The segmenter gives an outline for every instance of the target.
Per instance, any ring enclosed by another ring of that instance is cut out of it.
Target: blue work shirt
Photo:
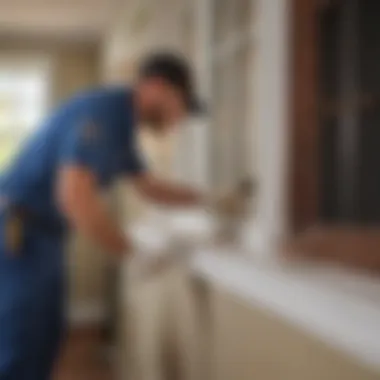
[[[76,96],[57,109],[26,143],[22,148],[9,169],[2,177],[0,183],[0,194],[13,203],[24,206],[42,217],[51,218],[52,222],[63,221],[57,207],[55,186],[58,169],[65,165],[72,165],[86,168],[96,176],[99,187],[103,188],[110,184],[113,179],[121,174],[133,175],[145,170],[136,147],[136,122],[133,104],[133,91],[126,88],[103,88],[90,91]]]

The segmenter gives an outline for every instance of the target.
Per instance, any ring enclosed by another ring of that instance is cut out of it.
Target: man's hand
[[[202,205],[204,197],[199,192],[184,186],[169,183],[158,179],[148,174],[144,174],[134,178],[133,183],[139,193],[149,200],[156,203],[171,206],[197,206]]]
[[[100,198],[97,187],[95,177],[91,172],[86,169],[73,166],[62,167],[58,175],[57,184],[57,198],[60,209],[74,228],[102,246],[107,251],[117,254],[123,254],[131,250],[130,244],[126,239],[124,235],[112,221],[105,208]]]
[[[250,180],[245,180],[239,184],[231,191],[219,197],[214,197],[214,199],[211,199],[211,207],[216,214],[220,217],[230,219],[240,219],[246,216],[250,209],[250,202],[255,191],[254,187]]]
[[[229,194],[220,198],[219,198],[214,201],[213,207],[217,215],[221,217],[234,218],[244,216],[247,209],[247,203],[245,199],[236,194]]]

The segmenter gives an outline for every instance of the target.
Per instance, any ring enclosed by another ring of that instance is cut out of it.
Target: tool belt
[[[24,244],[26,233],[33,231],[39,232],[53,237],[62,238],[66,230],[64,224],[51,218],[44,216],[25,206],[11,202],[1,197],[0,198],[0,214],[2,215],[3,223],[5,245],[7,249],[13,256],[17,256],[21,251]]]

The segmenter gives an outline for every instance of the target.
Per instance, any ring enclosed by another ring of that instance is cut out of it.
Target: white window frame
[[[256,10],[255,39],[256,44],[255,57],[255,68],[252,83],[255,102],[252,120],[257,130],[257,176],[259,188],[259,194],[257,202],[257,212],[251,223],[247,228],[246,241],[252,252],[259,255],[264,254],[265,259],[271,258],[276,253],[282,240],[288,233],[289,219],[289,213],[287,208],[289,203],[288,190],[288,170],[289,166],[288,153],[289,93],[290,75],[289,64],[291,48],[290,41],[291,0],[256,0]]]
[[[248,139],[256,151],[252,158],[251,175],[258,180],[259,192],[257,202],[243,239],[250,251],[257,253],[265,252],[265,256],[274,251],[282,237],[287,234],[288,225],[287,198],[287,170],[288,166],[287,137],[289,74],[288,68],[289,50],[290,0],[253,0],[252,11],[252,28],[247,37],[250,43],[254,44],[254,61],[252,73],[248,79],[253,107],[248,107],[248,118],[250,125]],[[213,27],[212,10],[212,0],[196,0],[198,20],[198,74],[200,86],[206,99],[210,100],[212,92],[212,62],[216,59],[221,59],[238,45],[245,43],[245,39],[235,34],[216,50],[212,50],[212,31]],[[212,166],[210,154],[204,153],[203,167],[207,167],[208,187],[213,186],[209,179],[210,170]],[[207,143],[205,149],[208,153],[213,131],[210,127],[207,134]]]

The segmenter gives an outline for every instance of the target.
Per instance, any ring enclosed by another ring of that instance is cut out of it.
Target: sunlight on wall
[[[48,102],[49,78],[49,66],[47,60],[43,58],[39,58],[32,60],[24,59],[21,57],[0,57],[0,170],[5,168],[15,153],[16,149],[26,136],[37,127],[39,122],[45,114]]]

